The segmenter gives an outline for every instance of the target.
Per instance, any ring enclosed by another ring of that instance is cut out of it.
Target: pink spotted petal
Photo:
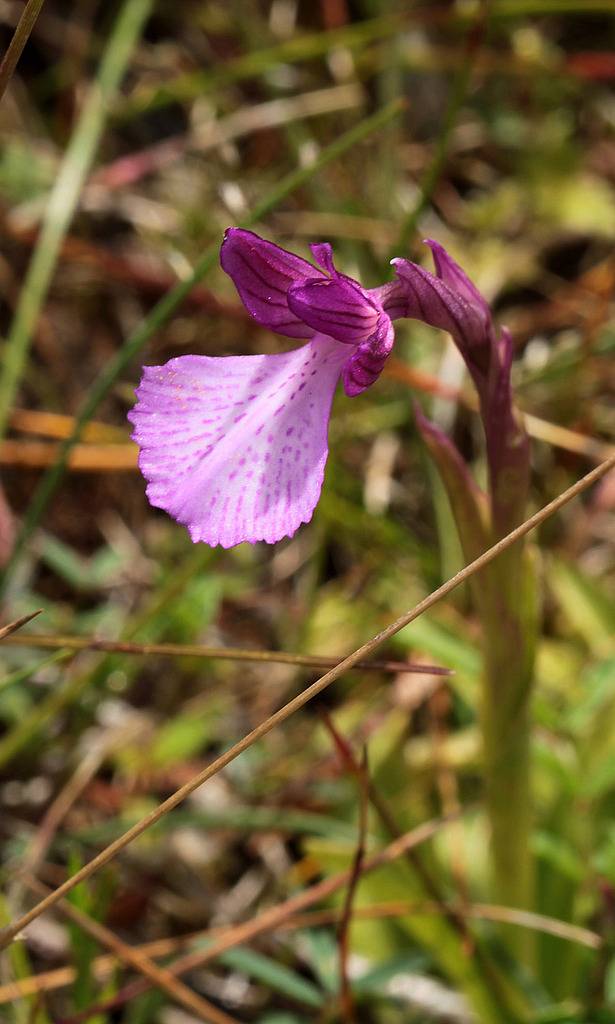
[[[273,543],[294,533],[301,524],[310,520],[320,494],[328,451],[327,432],[332,398],[348,348],[318,335],[303,347],[283,354],[228,357],[182,356],[162,366],[145,367],[137,393],[138,402],[129,416],[135,428],[133,436],[140,448],[140,468],[148,482],[147,495],[152,505],[160,507],[188,528],[192,540],[229,548],[244,541]]]
[[[221,266],[232,279],[244,304],[252,316],[261,324],[280,334],[295,338],[310,338],[315,333],[289,309],[287,298],[288,289],[293,284],[312,278],[325,277],[321,271],[305,260],[245,229],[230,228],[226,231],[220,254]]]

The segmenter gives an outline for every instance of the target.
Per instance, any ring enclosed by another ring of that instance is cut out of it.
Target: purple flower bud
[[[444,329],[452,335],[480,392],[485,386],[489,371],[494,335],[490,311],[486,302],[461,269],[438,243],[429,242],[433,252],[437,275],[431,273],[422,267],[407,260],[398,258],[393,260],[399,282],[405,292],[406,301],[405,316],[422,321],[432,326]]]
[[[406,297],[405,315],[446,330],[451,334],[474,381],[479,397],[487,450],[492,525],[495,535],[499,536],[516,525],[526,500],[529,474],[529,449],[527,436],[522,423],[514,408],[511,381],[513,349],[511,336],[504,328],[497,337],[489,305],[461,268],[438,242],[427,240],[433,254],[436,275],[405,259],[394,259],[398,282]],[[394,293],[388,303],[400,302],[399,293]],[[441,454],[441,444],[436,450]]]

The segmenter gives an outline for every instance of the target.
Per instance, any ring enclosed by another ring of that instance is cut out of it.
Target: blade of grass
[[[28,0],[19,20],[8,48],[0,65],[0,101],[4,94],[28,39],[33,29],[43,4],[44,0]]]
[[[152,336],[163,326],[191,290],[218,261],[218,244],[208,248],[190,276],[178,284],[161,299],[128,339],[116,356],[99,374],[86,397],[71,434],[62,445],[55,463],[44,476],[31,500],[11,555],[0,581],[0,596],[4,591],[25,546],[59,484],[63,476],[71,449],[79,441],[82,431],[119,376]],[[400,113],[404,106],[403,101],[394,101],[358,123],[327,147],[309,167],[300,167],[286,175],[270,193],[255,208],[250,216],[241,222],[240,226],[248,228],[274,209],[280,202],[307,182],[324,167],[380,129]]]
[[[141,89],[118,106],[118,114],[123,117],[129,117],[173,103],[192,100],[210,91],[263,74],[277,64],[290,64],[325,56],[339,46],[352,49],[362,48],[374,41],[395,34],[404,25],[401,16],[389,15],[322,32],[320,31],[295,37],[272,46],[253,51],[211,69],[183,74],[164,84]]]
[[[57,178],[49,198],[39,239],[25,278],[4,350],[2,372],[0,376],[0,438],[4,435],[11,407],[23,373],[33,332],[48,291],[61,245],[75,210],[81,190],[92,164],[104,128],[109,104],[116,94],[137,40],[152,6],[153,0],[126,0],[116,20],[102,58],[97,76],[88,93],[62,162]]]
[[[73,652],[59,651],[48,657],[40,660],[33,663],[22,667],[0,678],[0,691],[19,684],[29,679],[33,675],[40,670],[62,661],[70,656]]]
[[[242,753],[301,708],[363,659],[369,656],[385,642],[428,610],[576,497],[615,468],[615,455],[594,469],[495,544],[416,605],[382,630],[260,724],[121,836],[23,916],[0,932],[0,948],[5,948],[27,925],[60,900],[76,886],[111,860],[135,839],[177,806],[193,792],[233,761]]]
[[[359,817],[357,843],[351,867],[351,871],[342,909],[342,913],[337,932],[339,959],[340,988],[339,995],[340,1010],[343,1018],[349,1024],[356,1024],[356,1009],[348,969],[350,949],[349,943],[355,896],[361,877],[365,855],[369,800],[368,796],[369,782],[367,746],[364,746],[360,765],[355,774],[359,792]]]
[[[482,903],[466,903],[462,905],[446,901],[443,907],[446,911],[475,919],[509,923],[516,926],[555,936],[569,942],[581,945],[589,949],[596,950],[604,947],[604,938],[598,933],[577,925],[545,915],[514,908]],[[355,908],[354,914],[357,918],[374,919],[390,916],[399,917],[411,914],[437,914],[442,912],[442,904],[438,901],[405,901],[401,900]],[[319,911],[309,911],[288,920],[288,927],[309,927],[338,922],[340,914],[339,908]]]
[[[64,687],[58,686],[53,687],[48,694],[31,708],[26,716],[22,717],[15,725],[0,741],[0,766],[6,764],[42,727],[46,721],[51,720],[60,713],[66,704],[79,693],[83,685],[81,677],[70,678]],[[58,652],[57,661],[66,660],[74,656],[74,652],[63,652]]]

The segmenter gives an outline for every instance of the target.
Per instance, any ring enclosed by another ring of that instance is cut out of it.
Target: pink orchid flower
[[[172,359],[164,365],[144,367],[136,404],[129,415],[140,450],[139,466],[147,482],[148,500],[186,526],[193,541],[229,548],[244,541],[272,543],[293,535],[300,525],[310,520],[320,495],[328,452],[327,434],[332,400],[340,376],[347,396],[357,396],[377,381],[394,343],[393,319],[410,316],[460,334],[477,352],[491,322],[487,305],[457,264],[434,242],[437,277],[406,260],[395,260],[397,279],[376,289],[367,289],[335,269],[330,245],[323,243],[310,247],[318,267],[249,231],[233,227],[227,231],[221,250],[221,266],[231,277],[246,308],[259,323],[287,337],[309,339],[303,346],[281,354],[217,357],[190,355]]]

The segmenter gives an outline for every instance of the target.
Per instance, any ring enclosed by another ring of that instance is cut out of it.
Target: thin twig
[[[306,655],[287,652],[221,647],[193,644],[156,643],[142,644],[85,637],[37,634],[28,634],[5,641],[7,645],[80,651],[87,650],[144,656],[199,657],[221,660],[275,663],[316,669],[327,668],[337,665],[337,659],[325,656]],[[444,676],[453,675],[452,670],[443,667],[392,660],[370,661],[356,662],[355,669],[413,673]]]
[[[0,628],[0,640],[5,640],[16,631],[42,613],[43,609],[38,609],[38,610],[23,616]]]
[[[165,968],[158,965],[142,952],[126,943],[104,926],[70,903],[65,903],[59,908],[62,914],[102,945],[115,953],[120,960],[131,965],[157,987],[163,990],[171,999],[202,1020],[214,1024],[239,1024],[236,1020],[218,1009],[176,978]],[[50,892],[46,885],[29,875],[26,880],[28,886],[39,895]]]
[[[8,48],[0,65],[0,100],[3,96],[12,77],[22,52],[33,29],[43,4],[44,0],[28,0],[19,20]]]
[[[77,885],[110,861],[122,850],[187,798],[193,792],[233,761],[242,753],[301,708],[358,663],[368,657],[385,642],[441,600],[568,503],[603,477],[615,466],[615,455],[594,469],[495,544],[424,599],[344,659],[240,740],[121,836],[28,912],[0,933],[0,948],[6,947],[27,925],[60,900]]]
[[[473,948],[475,955],[480,961],[484,980],[496,997],[502,1007],[506,1005],[506,995],[499,978],[487,954],[470,930],[463,914],[459,913],[442,894],[439,882],[425,862],[418,848],[410,848],[405,852],[404,856],[411,870],[419,879],[425,891],[431,898],[449,924],[460,937],[465,948]],[[371,778],[363,776],[369,799],[390,839],[399,839],[402,833],[388,804],[383,798]],[[361,767],[355,759],[351,746],[339,732],[331,716],[324,712],[320,714],[343,760],[354,773],[361,773]]]

